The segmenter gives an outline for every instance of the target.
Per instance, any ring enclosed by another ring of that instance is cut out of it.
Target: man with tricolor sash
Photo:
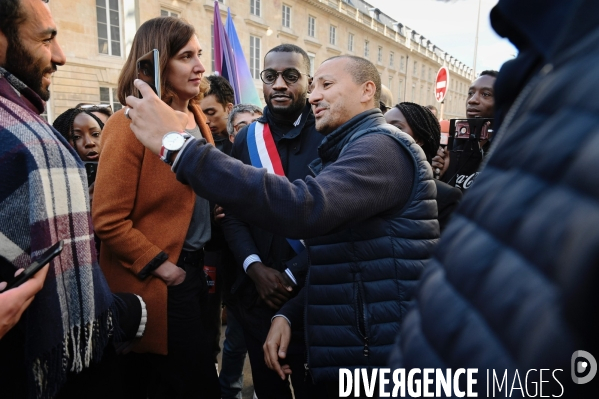
[[[232,288],[233,294],[232,305],[228,305],[228,309],[242,325],[252,368],[252,376],[256,394],[260,399],[292,397],[288,381],[281,380],[276,373],[266,367],[262,346],[268,333],[272,318],[277,310],[292,297],[296,295],[303,283],[308,266],[305,248],[301,240],[291,240],[242,221],[226,213],[227,215],[221,223],[227,240],[239,266],[239,276]],[[304,178],[310,174],[309,163],[318,157],[317,148],[323,137],[315,128],[314,118],[307,99],[309,83],[309,59],[305,51],[294,45],[284,44],[274,48],[266,54],[261,75],[266,106],[262,117],[237,134],[231,156],[258,168],[266,168],[269,173],[287,177],[291,181]],[[305,357],[305,348],[302,331],[298,329],[293,339],[287,363],[301,378],[292,379],[295,398],[314,397],[307,392],[303,377]]]

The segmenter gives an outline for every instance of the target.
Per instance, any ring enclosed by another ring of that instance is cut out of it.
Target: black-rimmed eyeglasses
[[[266,84],[271,85],[277,80],[279,75],[281,75],[287,84],[293,84],[297,82],[301,77],[301,75],[308,75],[301,72],[294,68],[288,68],[282,71],[276,71],[273,69],[266,69],[261,72],[260,75],[261,80]]]

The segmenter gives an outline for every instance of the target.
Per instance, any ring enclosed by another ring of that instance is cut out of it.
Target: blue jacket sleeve
[[[291,299],[284,304],[282,308],[277,311],[275,316],[280,315],[284,316],[288,319],[291,324],[292,330],[297,331],[303,329],[304,319],[305,290],[303,289],[299,291],[297,296]]]
[[[351,143],[337,161],[327,167],[315,178],[308,176],[304,180],[288,181],[286,177],[267,173],[266,169],[258,169],[247,165],[222,153],[212,146],[206,144],[201,140],[195,140],[185,147],[174,169],[182,183],[191,185],[196,193],[231,210],[242,220],[276,234],[291,238],[309,238],[323,235],[352,223],[357,223],[382,212],[404,204],[409,197],[414,176],[414,166],[407,151],[392,138],[384,135],[368,135]]]

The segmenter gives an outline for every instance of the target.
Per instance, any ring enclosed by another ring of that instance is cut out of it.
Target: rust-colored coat
[[[147,304],[148,318],[145,334],[138,345],[133,349],[137,352],[148,352],[167,355],[167,287],[160,278],[150,275],[142,281],[137,274],[162,251],[168,255],[168,260],[176,264],[182,248],[190,222],[195,202],[195,194],[189,186],[179,183],[169,166],[148,150],[137,140],[129,126],[130,122],[121,110],[110,117],[102,133],[102,148],[95,186],[93,204],[93,220],[96,233],[101,240],[100,265],[113,292],[130,292],[140,295]],[[212,136],[199,107],[191,105],[191,109],[204,138],[213,143]]]

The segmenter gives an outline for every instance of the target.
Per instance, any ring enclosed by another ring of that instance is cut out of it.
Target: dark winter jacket
[[[364,304],[368,313],[366,330],[374,343],[368,358],[363,355],[364,341],[355,328],[352,316],[342,319],[348,325],[349,355],[353,360],[347,364],[345,354],[337,360],[326,355],[317,367],[365,365],[384,366],[383,350],[389,349],[402,321],[409,288],[422,268],[422,261],[436,243],[439,232],[435,199],[436,192],[431,170],[421,149],[410,137],[384,122],[382,114],[377,108],[361,113],[325,137],[318,153],[325,168],[314,168],[318,176],[293,181],[244,164],[197,140],[190,139],[174,166],[178,180],[191,186],[197,194],[221,205],[246,222],[290,238],[306,239],[309,251],[311,242],[315,245],[315,265],[322,270],[328,262],[324,245],[329,238],[336,248],[331,251],[332,259],[351,264],[350,276],[328,272],[333,287],[337,280],[352,287],[355,275],[355,283],[363,287]],[[369,241],[342,256],[344,239],[357,242],[362,239]],[[337,373],[330,368],[326,372],[313,374],[317,380],[330,379],[337,381]],[[356,138],[346,146],[349,136],[337,133],[367,131],[369,126],[373,127],[369,134]],[[347,302],[346,311],[350,315],[357,315],[354,300]],[[292,325],[302,318],[301,301],[299,312],[293,312]],[[285,305],[297,304],[303,290]],[[380,297],[381,301],[389,302],[381,307],[373,304]],[[316,284],[324,283],[317,272]],[[326,314],[333,320],[338,320],[335,315]],[[408,260],[410,251],[415,261]],[[382,315],[387,309],[393,313]]]
[[[344,125],[330,135],[319,149],[322,158],[312,166],[317,174],[333,163],[359,138],[382,134],[392,137],[402,149],[401,153],[412,165],[411,187],[407,190],[409,194],[402,206],[393,208],[325,235],[306,240],[311,262],[304,295],[305,326],[308,355],[308,365],[315,381],[337,381],[339,368],[380,367],[385,365],[408,305],[411,292],[423,269],[424,261],[430,256],[438,234],[435,197],[436,187],[421,151],[407,135],[397,133],[396,129],[385,123],[378,112],[364,113],[350,125]],[[285,315],[285,308],[280,312]]]
[[[243,295],[246,297],[257,296],[257,292],[241,266],[248,256],[254,254],[260,256],[262,263],[283,272],[288,267],[296,278],[303,281],[307,272],[308,265],[307,260],[287,262],[297,255],[283,236],[277,236],[270,232],[254,225],[250,225],[225,212],[227,216],[222,223],[226,238],[238,264],[237,271],[243,278],[237,278],[233,290],[251,291],[251,295]],[[302,117],[298,126],[293,126],[293,121],[285,123],[274,118],[267,106],[264,110],[264,114],[258,121],[262,123],[268,123],[273,135],[285,174],[290,181],[301,179],[312,174],[308,165],[318,156],[317,149],[324,136],[316,131],[314,124],[314,116],[308,103],[302,113]],[[251,165],[247,142],[247,136],[248,128],[246,127],[237,134],[231,156],[247,164]],[[251,303],[245,302],[246,308]]]
[[[425,368],[463,368],[494,369],[501,373],[509,369],[508,386],[512,385],[517,368],[521,377],[530,369],[537,369],[534,379],[538,381],[540,369],[562,369],[556,375],[562,389],[546,371],[543,395],[565,391],[564,397],[590,397],[576,392],[570,377],[571,357],[576,350],[585,350],[597,356],[599,259],[599,188],[596,163],[599,156],[599,102],[594,100],[599,82],[599,73],[595,67],[599,61],[599,26],[596,21],[599,5],[596,0],[531,1],[501,0],[493,12],[493,23],[524,52],[522,61],[517,58],[501,70],[497,83],[510,80],[510,71],[518,71],[511,88],[505,87],[499,110],[514,104],[505,118],[485,167],[456,211],[442,236],[434,257],[422,277],[417,294],[417,305],[406,317],[400,338],[400,351],[394,357],[390,367]],[[477,385],[480,396],[486,396],[485,373]],[[527,76],[536,69],[541,70],[525,84]],[[592,388],[595,381],[577,388]]]

